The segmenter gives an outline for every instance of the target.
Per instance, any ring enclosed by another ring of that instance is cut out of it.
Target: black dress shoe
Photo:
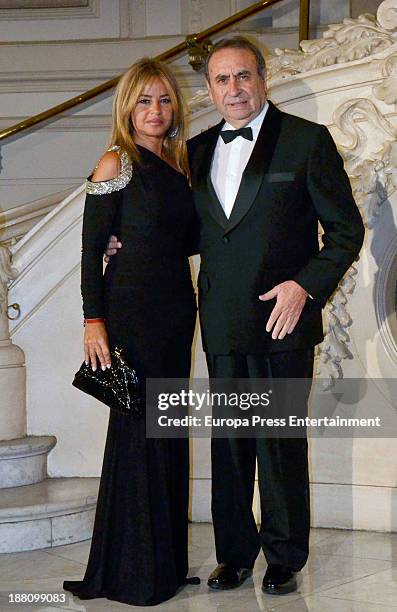
[[[297,583],[295,574],[291,569],[278,565],[269,565],[264,576],[262,586],[262,590],[264,593],[278,595],[283,595],[297,590]]]
[[[240,586],[246,579],[252,575],[252,570],[247,568],[238,568],[221,562],[217,567],[210,575],[208,579],[208,585],[211,589],[220,590],[226,590],[235,588]]]

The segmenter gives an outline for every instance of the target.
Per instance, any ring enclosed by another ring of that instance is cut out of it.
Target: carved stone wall
[[[300,50],[282,49],[276,49],[276,57],[269,61],[269,70],[273,81],[279,79],[317,69],[337,63],[343,63],[360,59],[381,51],[393,45],[397,40],[395,16],[392,5],[387,5],[384,1],[378,12],[378,18],[370,14],[362,14],[358,19],[345,18],[342,24],[331,25],[323,34],[322,38],[317,40],[302,41]]]

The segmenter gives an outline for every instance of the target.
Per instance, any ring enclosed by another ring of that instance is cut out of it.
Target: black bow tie
[[[251,127],[244,127],[239,129],[233,130],[224,130],[220,132],[221,137],[226,144],[234,140],[236,137],[241,136],[246,139],[252,141],[253,139],[253,133]]]

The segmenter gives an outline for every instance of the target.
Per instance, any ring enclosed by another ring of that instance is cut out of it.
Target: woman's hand
[[[109,238],[105,252],[105,254],[104,259],[107,264],[110,260],[111,256],[115,255],[122,246],[122,244],[115,235],[111,235]]]
[[[111,357],[109,347],[109,341],[105,323],[101,322],[96,322],[94,323],[87,323],[85,327],[84,340],[84,345],[85,361],[87,365],[91,362],[91,366],[94,372],[97,368],[97,360],[99,360],[102,370],[104,370],[111,367]]]

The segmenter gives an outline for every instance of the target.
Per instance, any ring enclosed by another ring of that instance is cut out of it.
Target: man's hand
[[[309,293],[293,280],[289,280],[275,286],[268,292],[259,296],[260,300],[265,301],[276,298],[276,303],[270,315],[266,325],[266,332],[272,331],[272,339],[283,339],[287,333],[291,334],[298,322]]]
[[[122,243],[118,240],[116,236],[112,235],[110,235],[108,243],[105,251],[105,255],[104,258],[105,262],[109,262],[111,256],[116,254],[118,249],[122,247]]]

